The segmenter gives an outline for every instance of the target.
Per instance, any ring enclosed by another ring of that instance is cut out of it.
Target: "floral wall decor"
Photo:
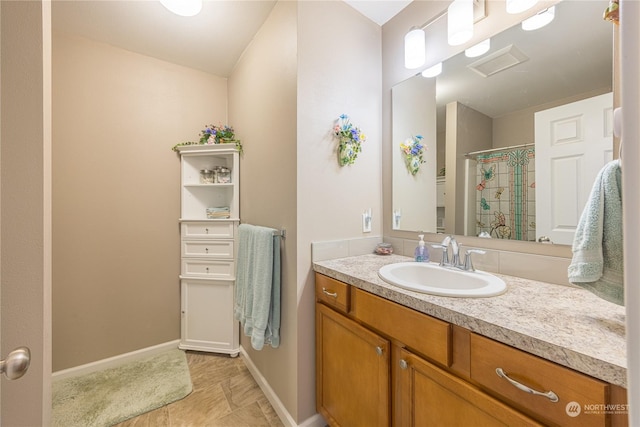
[[[188,145],[210,145],[217,144],[234,143],[239,152],[244,153],[240,139],[236,139],[233,127],[226,125],[207,125],[200,133],[200,137],[198,142],[189,141],[177,144],[172,149],[173,151],[177,151],[177,147]]]
[[[415,176],[418,172],[420,168],[420,165],[426,162],[423,158],[423,155],[426,150],[426,146],[422,142],[423,137],[420,134],[409,138],[399,145],[405,157],[405,163],[408,171]]]
[[[366,141],[366,136],[360,129],[351,123],[348,116],[343,113],[337,120],[333,130],[334,136],[339,140],[338,151],[338,159],[340,166],[342,166],[354,164],[358,154],[362,151],[361,144]]]

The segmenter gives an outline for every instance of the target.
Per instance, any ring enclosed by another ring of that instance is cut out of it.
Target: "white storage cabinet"
[[[237,253],[237,228],[239,221],[239,153],[232,144],[198,145],[178,147],[181,160],[181,216],[180,221],[181,243],[181,336],[180,349],[222,353],[238,356],[239,351],[239,326],[233,315],[236,259]],[[212,170],[217,167],[223,167],[231,170],[231,183],[201,183],[201,170]],[[229,218],[208,218],[207,208],[229,207]]]

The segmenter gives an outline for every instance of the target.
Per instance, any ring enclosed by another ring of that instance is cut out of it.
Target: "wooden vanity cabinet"
[[[390,416],[389,389],[390,345],[388,341],[323,304],[317,303],[316,308],[316,395],[317,409],[332,426],[360,426],[383,427],[389,425]]]
[[[420,427],[425,426],[579,426],[622,427],[628,424],[626,415],[604,414],[571,418],[567,412],[567,404],[575,400],[579,403],[626,404],[625,390],[495,341],[322,275],[316,272],[316,395],[317,409],[331,426],[353,427],[368,426]],[[555,403],[544,397],[527,393],[495,374],[499,366],[516,379],[544,391],[555,390],[561,398]]]
[[[482,427],[505,426],[543,426],[537,422],[478,389],[464,380],[431,363],[401,347],[393,347],[394,407],[394,426],[409,426],[413,427],[430,426],[467,426]]]

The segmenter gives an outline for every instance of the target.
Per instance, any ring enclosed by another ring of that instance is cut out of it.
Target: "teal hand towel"
[[[568,270],[569,281],[588,290],[606,300],[624,306],[623,263],[622,197],[621,192],[621,169],[619,160],[615,160],[606,164],[597,177],[577,227],[572,248],[573,258]]]
[[[280,310],[280,237],[274,237],[274,229],[246,224],[241,224],[238,229],[239,236],[234,313],[235,318],[240,321],[245,335],[251,337],[251,344],[254,349],[261,350],[266,343],[275,348],[279,346]]]

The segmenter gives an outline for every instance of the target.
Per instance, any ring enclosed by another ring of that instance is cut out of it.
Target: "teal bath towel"
[[[624,305],[623,264],[622,200],[621,193],[621,169],[619,160],[614,160],[605,165],[603,169],[599,172],[579,222],[572,247],[573,255],[572,261],[568,269],[569,281],[574,284],[583,287],[602,298],[619,305]]]
[[[239,235],[238,258],[236,281],[234,313],[235,318],[240,321],[245,335],[251,337],[251,344],[254,349],[261,350],[266,343],[277,349],[280,339],[279,331],[280,325],[280,289],[281,285],[280,268],[280,236],[274,236],[274,229],[246,224],[241,224],[238,229]]]

